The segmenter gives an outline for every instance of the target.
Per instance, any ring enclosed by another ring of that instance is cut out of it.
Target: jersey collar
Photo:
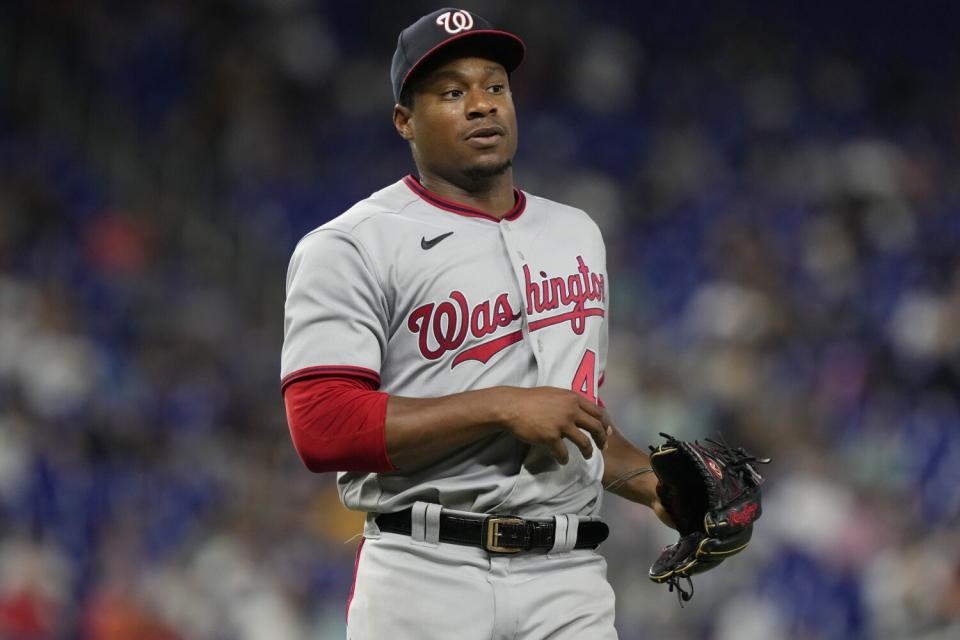
[[[498,223],[502,221],[491,215],[469,206],[444,199],[426,189],[413,174],[404,177],[403,181],[414,193],[430,204],[441,209],[464,216],[483,219]],[[511,221],[516,220],[524,212],[526,204],[526,198],[523,192],[514,187],[515,206],[501,219]]]

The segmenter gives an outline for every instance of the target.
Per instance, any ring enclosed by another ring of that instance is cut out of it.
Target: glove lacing
[[[683,607],[683,603],[692,599],[694,592],[693,582],[690,576],[683,576],[682,577],[686,579],[689,592],[683,589],[680,585],[680,580],[681,576],[673,575],[665,581],[671,593],[676,590],[680,606]]]
[[[732,448],[721,438],[721,442],[710,438],[705,438],[705,441],[717,447],[709,453],[719,459],[728,467],[734,469],[741,469],[745,467],[749,467],[749,463],[770,464],[771,458],[759,458],[749,453],[742,447]]]

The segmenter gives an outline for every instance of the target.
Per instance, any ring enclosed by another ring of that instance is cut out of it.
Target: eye
[[[501,84],[496,84],[489,86],[488,91],[495,94],[500,94],[505,93],[506,89],[505,85]]]
[[[463,91],[459,89],[449,89],[451,90],[444,91],[441,95],[442,98],[447,99],[455,99],[460,97],[463,95]]]

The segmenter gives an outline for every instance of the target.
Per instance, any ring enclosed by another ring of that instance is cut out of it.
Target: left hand
[[[650,506],[653,510],[655,514],[662,523],[671,528],[677,529],[676,525],[654,491],[655,498],[654,499]]]
[[[652,509],[659,520],[668,527],[676,529],[676,525],[661,502],[656,490],[658,479],[654,472],[649,472],[632,479],[629,484],[631,488],[628,492],[621,493],[624,497],[648,506]],[[606,407],[602,408],[601,424],[607,429],[608,437],[607,443],[620,443],[631,447],[615,427]],[[640,460],[631,464],[627,469],[650,465],[646,454],[634,449]]]

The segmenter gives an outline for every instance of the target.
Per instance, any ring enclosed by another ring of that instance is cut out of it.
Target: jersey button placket
[[[511,262],[515,268],[518,268],[517,260],[521,262],[525,260],[523,252],[515,246],[514,239],[514,235],[511,234],[512,227],[508,222],[504,221],[500,223],[502,231],[501,236]]]
[[[502,220],[500,224],[501,237],[505,247],[507,257],[510,262],[516,276],[521,299],[524,300],[523,265],[525,261],[524,253],[516,245],[515,241],[523,238],[523,234],[518,235],[512,233],[512,223]],[[543,351],[542,339],[538,336],[534,339],[529,329],[529,322],[528,311],[525,304],[521,303],[522,315],[522,332],[524,336],[524,342],[530,350],[537,364],[538,372],[538,384],[542,384],[544,375],[542,359]]]

